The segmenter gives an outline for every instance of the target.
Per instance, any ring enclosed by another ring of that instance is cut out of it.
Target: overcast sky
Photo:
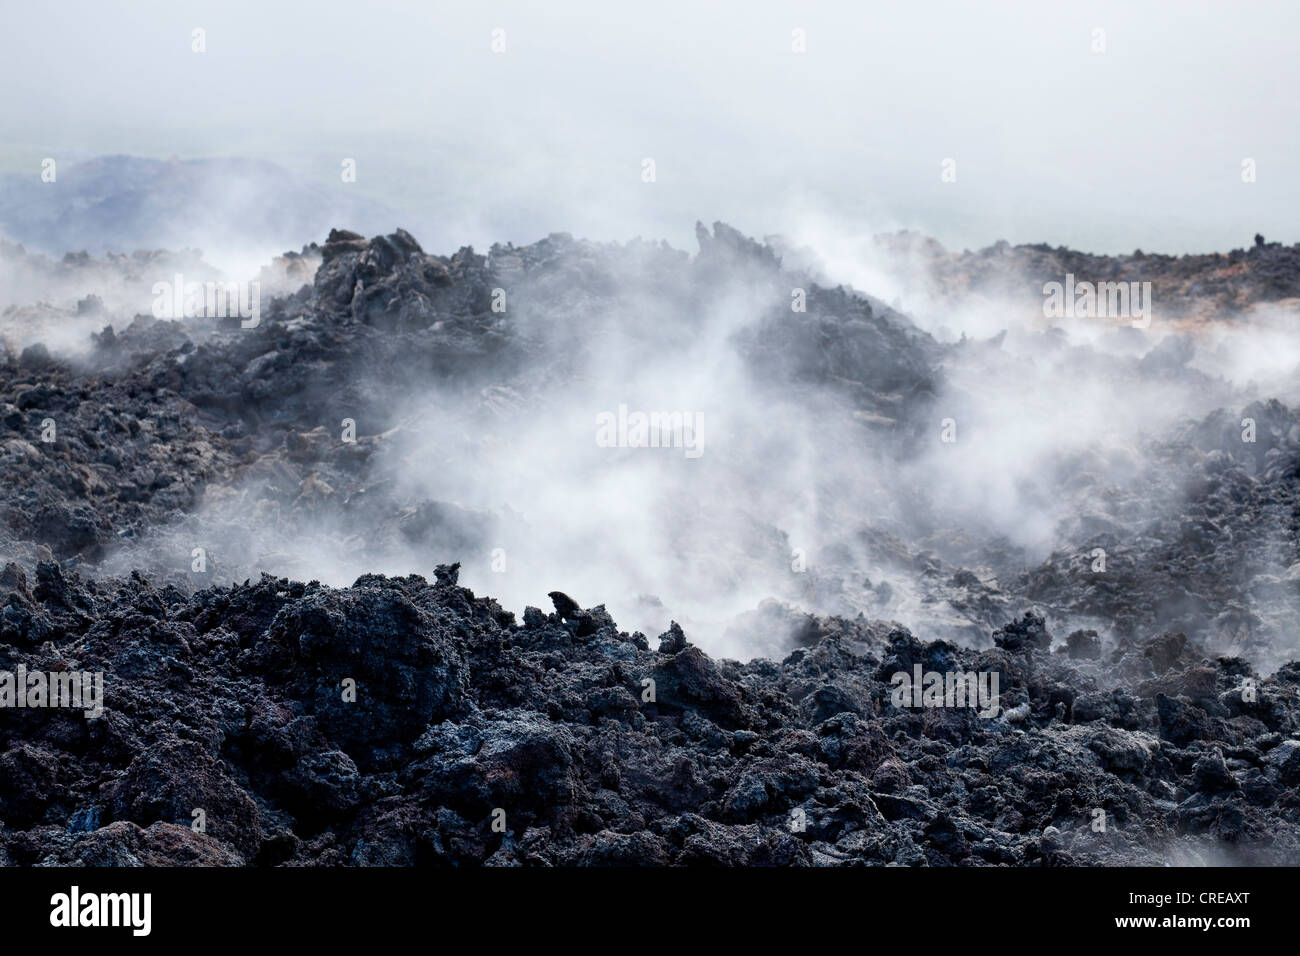
[[[1248,244],[1256,231],[1288,243],[1300,240],[1300,122],[1296,121],[1298,4],[1291,2],[1046,3],[678,2],[270,2],[259,0],[22,3],[3,0],[5,28],[0,39],[0,169],[39,173],[40,158],[124,153],[163,157],[251,156],[410,211],[427,248],[441,252],[465,242],[528,241],[560,229],[593,238],[662,237],[689,249],[694,221],[722,219],[753,235],[798,231],[808,219],[829,219],[846,232],[919,229],[955,247],[1043,241],[1100,251],[1225,249]],[[357,183],[339,181],[342,158],[357,160]],[[206,30],[206,53],[191,52],[193,29]],[[955,159],[956,182],[941,182],[941,162]],[[794,29],[806,30],[807,53],[792,52]],[[1241,166],[1253,158],[1258,181],[1243,184]],[[641,181],[645,158],[655,160],[656,182]],[[505,52],[490,49],[496,28],[505,30]],[[1105,52],[1093,52],[1096,28],[1104,31]]]

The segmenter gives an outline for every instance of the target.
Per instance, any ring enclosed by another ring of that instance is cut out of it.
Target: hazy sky
[[[0,169],[38,173],[40,158],[124,153],[165,157],[252,156],[410,211],[432,251],[495,239],[527,242],[559,229],[594,238],[662,237],[690,249],[693,221],[723,219],[751,234],[797,231],[809,218],[834,221],[845,232],[920,229],[955,247],[1043,241],[1100,251],[1225,249],[1248,244],[1256,231],[1285,242],[1300,241],[1300,127],[1293,102],[1300,78],[1296,2],[958,3],[590,2],[213,2],[68,0],[55,6],[0,0],[6,25],[0,40]],[[358,182],[340,182],[342,158],[357,159]],[[941,162],[955,159],[957,182],[941,183]],[[191,52],[194,28],[206,30],[206,53]],[[1257,182],[1241,182],[1245,158],[1256,160]],[[807,53],[792,52],[794,29],[806,30]],[[655,159],[657,182],[642,182],[644,158]],[[496,28],[505,30],[505,52],[490,49]],[[1104,30],[1105,52],[1092,52],[1097,28]]]

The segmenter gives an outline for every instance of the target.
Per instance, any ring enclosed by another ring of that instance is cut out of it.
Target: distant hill
[[[251,248],[291,249],[324,237],[333,226],[345,226],[370,234],[390,231],[400,224],[396,213],[384,205],[349,193],[350,186],[309,181],[269,162],[241,159],[161,160],[124,156],[108,156],[58,169],[55,183],[44,183],[37,174],[0,175],[0,234],[29,248],[55,255],[82,250],[97,254],[147,249],[195,247],[205,250]]]

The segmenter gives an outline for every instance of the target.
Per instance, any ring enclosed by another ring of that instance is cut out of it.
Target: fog
[[[822,216],[775,245],[810,271],[756,271],[744,261],[691,273],[687,254],[646,243],[604,247],[572,256],[571,268],[514,280],[501,322],[524,342],[525,366],[504,362],[467,382],[429,378],[369,383],[386,415],[360,427],[376,450],[363,482],[382,505],[360,524],[332,507],[267,510],[261,468],[210,494],[196,516],[121,546],[103,564],[113,574],[185,556],[196,540],[215,541],[216,580],[240,580],[261,570],[343,586],[366,572],[432,574],[439,563],[460,562],[462,582],[519,614],[559,588],[587,606],[604,603],[622,627],[655,636],[676,619],[709,652],[740,658],[785,652],[808,612],[900,622],[923,636],[983,645],[992,626],[1035,604],[1020,598],[967,607],[953,576],[964,568],[994,589],[1061,550],[1085,554],[1093,536],[1177,517],[1185,503],[1178,479],[1151,449],[1221,407],[1234,413],[1256,399],[1294,397],[1300,334],[1283,309],[1264,306],[1242,320],[1190,330],[1161,314],[1135,337],[1124,321],[1081,318],[1051,320],[1017,302],[972,296],[968,306],[951,307],[914,260],[885,253],[877,238],[835,230]],[[757,362],[753,348],[790,309],[791,282],[814,285],[842,283],[867,295],[876,319],[909,327],[934,360],[935,390],[916,416],[891,422],[838,388],[832,377],[800,383]],[[682,447],[605,447],[598,423],[621,409],[681,413],[697,424]],[[325,393],[316,402],[327,431],[352,410]],[[123,306],[109,316],[120,329],[149,305],[141,286],[136,310]],[[1077,614],[1056,623],[1110,631],[1109,621]],[[85,355],[69,337],[45,343],[69,356]],[[1286,552],[1280,539],[1255,543],[1259,555]],[[1286,574],[1287,561],[1269,557],[1271,574]],[[910,311],[892,314],[879,292]]]
[[[0,46],[0,81],[6,90],[0,170],[37,179],[44,157],[69,167],[81,159],[117,153],[166,158],[246,157],[275,163],[308,182],[398,208],[429,249],[532,239],[557,229],[592,238],[662,237],[687,248],[693,221],[724,219],[749,234],[787,233],[814,209],[832,209],[840,223],[878,230],[913,228],[955,247],[1042,240],[1098,252],[1220,250],[1246,244],[1254,231],[1292,243],[1300,205],[1300,136],[1286,95],[1300,79],[1292,43],[1300,13],[1293,4],[1260,2],[1096,3],[1083,8],[1037,3],[794,4],[781,2],[665,3],[623,9],[597,3],[377,2],[361,17],[344,3],[165,2],[103,3],[75,0],[50,9],[10,5]],[[340,164],[355,159],[356,182],[341,182]],[[1255,160],[1257,181],[1242,183],[1241,163]],[[955,182],[940,181],[943,160],[955,160]],[[642,182],[645,158],[656,160],[656,182]],[[793,53],[795,29],[805,30],[806,53]],[[204,53],[192,52],[194,29],[204,29]],[[505,30],[502,53],[491,50],[496,29]],[[323,237],[301,234],[291,247]]]
[[[1043,5],[665,4],[625,11],[598,4],[375,4],[362,19],[349,4],[149,3],[12,10],[0,53],[8,137],[0,162],[22,207],[0,208],[0,231],[53,257],[0,260],[0,333],[14,354],[37,342],[76,362],[91,362],[90,333],[148,314],[152,283],[172,277],[262,279],[267,300],[311,280],[271,256],[323,238],[330,224],[372,232],[408,226],[430,252],[534,241],[555,231],[620,243],[574,279],[520,281],[503,319],[533,359],[453,386],[436,378],[374,383],[387,412],[362,430],[377,449],[369,478],[404,522],[414,513],[429,535],[369,534],[330,511],[269,516],[256,470],[208,497],[198,515],[116,550],[103,567],[120,573],[159,554],[187,554],[198,524],[228,529],[222,574],[233,580],[260,569],[346,585],[363,572],[419,573],[459,560],[463,582],[518,612],[558,588],[653,636],[677,619],[708,650],[742,658],[784,650],[792,635],[776,626],[756,636],[746,617],[772,598],[791,610],[901,621],[926,636],[977,642],[1027,600],[963,609],[951,602],[954,574],[965,569],[989,589],[1108,528],[1120,530],[1177,515],[1184,494],[1151,449],[1221,407],[1234,415],[1255,399],[1296,400],[1298,333],[1289,308],[1261,305],[1240,321],[1187,328],[1162,315],[1137,336],[1123,322],[1048,318],[1023,300],[938,289],[924,262],[876,239],[901,228],[956,248],[1038,240],[1097,252],[1230,250],[1256,233],[1293,242],[1300,209],[1300,136],[1282,91],[1296,88],[1295,8],[1276,4],[1093,5],[1086,14]],[[932,378],[924,402],[781,373],[772,316],[789,315],[792,283],[853,289],[870,298],[870,321],[902,328]],[[720,267],[701,281],[686,265],[700,218],[771,239],[787,273]],[[622,409],[691,415],[697,448],[604,448],[597,423]],[[321,395],[320,420],[332,429],[349,411]],[[179,251],[163,258],[112,256],[155,245]],[[59,253],[83,247],[95,258],[61,266]],[[59,179],[39,181],[44,159],[58,159]],[[232,160],[199,177],[194,160]],[[96,160],[118,153],[158,162]]]

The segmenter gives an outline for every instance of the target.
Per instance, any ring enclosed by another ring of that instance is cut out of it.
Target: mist
[[[956,248],[1043,240],[1111,254],[1139,247],[1174,252],[1227,249],[1255,232],[1294,242],[1300,145],[1285,91],[1300,80],[1289,39],[1297,30],[1296,8],[1273,3],[1090,4],[1086,11],[1021,1],[976,7],[947,1],[863,8],[848,3],[668,3],[617,11],[596,3],[452,3],[380,2],[363,23],[341,6],[231,2],[99,4],[77,0],[53,10],[9,10],[11,29],[0,45],[7,137],[0,168],[38,185],[43,159],[68,169],[82,160],[120,153],[163,160],[257,157],[348,202],[386,203],[429,248],[528,242],[557,229],[594,239],[663,238],[687,248],[694,220],[724,220],[749,234],[790,233],[798,218],[820,207],[875,230],[915,229]],[[646,158],[657,161],[654,184],[641,180]],[[293,249],[320,236],[301,233],[282,242]],[[1258,166],[1254,182],[1241,180],[1245,158]],[[355,160],[355,181],[343,182],[340,165]],[[955,180],[941,179],[944,160],[955,161]],[[337,222],[367,232],[396,227]],[[216,200],[206,214],[220,220],[226,205]],[[204,31],[203,53],[193,51],[195,29]],[[50,49],[59,49],[58,70],[47,69]],[[795,52],[795,30],[803,30],[804,52]]]
[[[708,652],[741,659],[782,654],[797,642],[810,614],[898,622],[923,636],[985,647],[993,628],[1043,604],[1018,580],[1038,567],[1091,555],[1100,535],[1122,541],[1131,529],[1176,518],[1189,502],[1164,447],[1217,411],[1294,393],[1298,333],[1283,308],[1262,306],[1237,323],[1192,326],[1159,308],[1144,330],[1121,318],[1049,319],[1018,297],[969,296],[959,307],[895,237],[835,231],[820,218],[762,246],[722,226],[702,232],[697,254],[654,243],[589,243],[558,235],[527,247],[493,246],[486,260],[502,305],[451,335],[506,336],[514,345],[466,375],[371,376],[357,430],[366,461],[347,496],[316,477],[278,505],[274,468],[261,464],[209,489],[195,514],[114,548],[101,565],[107,573],[182,560],[196,540],[215,540],[213,581],[236,581],[263,571],[344,586],[366,573],[431,575],[439,564],[460,562],[462,582],[518,614],[559,588],[586,606],[602,603],[623,627],[656,636],[675,619]],[[111,302],[107,321],[123,330],[145,309],[145,283],[108,282],[92,260],[90,271],[42,288],[65,305],[96,288]],[[691,426],[653,447],[608,447],[600,421],[653,412]],[[322,425],[298,439],[337,461],[351,451],[334,440],[356,406],[322,392],[307,407]],[[288,270],[283,258],[260,270],[270,296],[290,294],[319,267],[319,252]],[[1055,622],[1120,638],[1102,614],[1057,606]],[[1275,627],[1265,640],[1223,646],[1281,661],[1295,646]],[[94,364],[73,316],[63,338],[46,337],[50,349]],[[1260,542],[1269,575],[1286,576],[1285,541]],[[1030,275],[1001,279],[1041,298]],[[441,336],[460,320],[440,318],[428,331]],[[1279,621],[1291,621],[1295,602],[1283,598]],[[197,319],[192,335],[217,335]]]
[[[106,369],[173,333],[148,322],[153,284],[173,279],[256,281],[285,336],[246,364],[272,381],[240,386],[253,408],[236,427],[206,406],[195,414],[244,450],[277,460],[235,469],[207,488],[197,508],[93,558],[115,572],[142,562],[173,569],[207,527],[222,528],[216,580],[238,580],[262,570],[344,584],[369,571],[404,573],[460,561],[463,581],[519,613],[557,587],[654,637],[676,619],[707,649],[742,658],[783,651],[794,638],[738,624],[764,606],[799,631],[804,613],[899,621],[930,635],[983,645],[995,626],[1043,600],[1033,581],[1108,542],[1141,548],[1146,524],[1173,521],[1199,494],[1188,454],[1213,454],[1206,433],[1262,401],[1296,402],[1294,311],[1287,300],[1250,302],[1207,321],[1158,286],[1149,328],[1121,318],[1046,318],[1040,274],[992,243],[1046,241],[1100,253],[1234,249],[1255,233],[1295,239],[1297,129],[1274,91],[1297,79],[1289,6],[1198,3],[1167,13],[1104,3],[1081,12],[1016,3],[977,8],[942,2],[892,10],[774,4],[671,5],[621,13],[581,2],[556,6],[383,3],[363,23],[332,9],[143,3],[123,12],[81,2],[16,18],[0,69],[11,96],[0,231],[26,247],[0,258],[0,335],[15,358],[37,343],[84,370]],[[366,380],[335,391],[304,381],[292,428],[256,403],[293,369],[283,353],[331,309],[370,326],[376,319],[348,287],[319,302],[311,289],[330,227],[383,235],[401,225],[448,264],[467,246],[488,251],[485,280],[505,298],[435,307],[380,289],[473,367],[465,372],[434,359],[394,380],[356,356]],[[693,424],[699,447],[604,447],[598,422],[622,411],[676,415]],[[1258,542],[1259,573],[1284,579],[1290,569],[1285,542]],[[1057,606],[1058,626],[1108,626],[1103,615]],[[210,322],[178,320],[198,346],[230,334]],[[729,222],[745,240],[693,235],[696,220]],[[307,453],[335,456],[300,481],[289,466]],[[66,51],[56,72],[32,58],[54,45]],[[346,419],[355,421],[356,446],[332,450]],[[1255,476],[1265,457],[1227,447]]]

